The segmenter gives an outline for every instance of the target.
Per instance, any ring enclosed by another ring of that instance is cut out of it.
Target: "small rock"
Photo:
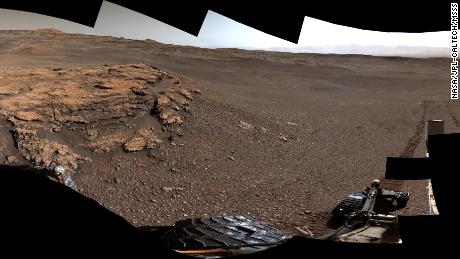
[[[14,163],[18,161],[16,157],[14,156],[6,156],[6,161],[9,163]]]
[[[185,112],[190,113],[191,113],[191,111],[190,106],[189,108],[188,106],[184,108]]]
[[[114,183],[119,184],[121,182],[120,178],[114,178],[113,181],[114,179]]]
[[[258,128],[260,132],[265,133],[267,132],[267,129],[263,127],[259,127],[261,128]]]
[[[190,92],[184,89],[180,89],[179,92],[181,95],[190,100],[192,100],[192,96]]]
[[[32,111],[19,111],[15,116],[17,119],[25,121],[30,121],[41,120],[41,117],[36,113]]]
[[[169,104],[170,103],[170,99],[165,95],[160,95],[157,99],[157,105],[161,106],[165,106]]]
[[[175,172],[178,170],[175,168],[171,168],[170,171]]]
[[[232,156],[227,156],[228,159],[232,161],[235,161],[235,158]]]
[[[308,210],[304,211],[305,212],[303,213],[308,215],[312,213],[312,211]]]
[[[160,189],[165,192],[169,192],[173,191],[173,188],[171,187],[167,187],[165,186]]]
[[[187,214],[183,214],[184,217],[189,217],[189,215]]]
[[[280,134],[279,138],[283,141],[287,141],[287,136],[286,135]]]
[[[144,96],[148,94],[144,91],[144,89],[136,87],[133,87],[132,90],[136,95]]]
[[[61,127],[59,126],[53,126],[51,130],[54,132],[59,132],[61,129]]]
[[[141,150],[145,147],[146,143],[145,139],[141,137],[134,137],[134,138],[124,143],[123,148],[125,152],[133,152]]]
[[[173,112],[169,111],[162,111],[160,114],[160,119],[162,120],[162,124],[170,125],[174,124],[179,125],[181,125],[183,122],[181,118],[178,114],[174,114]]]
[[[290,122],[286,122],[286,124],[292,126],[296,126],[297,124],[298,123]]]
[[[250,124],[246,122],[240,120],[239,123],[239,127],[243,129],[250,129],[254,127]]]

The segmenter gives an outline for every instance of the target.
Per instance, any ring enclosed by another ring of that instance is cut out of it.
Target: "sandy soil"
[[[423,122],[428,119],[445,119],[447,132],[459,131],[460,104],[449,101],[449,60],[345,55],[292,54],[230,49],[204,49],[166,45],[151,41],[136,41],[114,38],[49,32],[45,31],[0,31],[0,163],[19,164],[23,163],[46,164],[56,160],[72,171],[79,192],[91,197],[136,225],[165,225],[183,218],[228,214],[251,214],[282,228],[294,231],[294,227],[308,227],[316,236],[327,231],[326,221],[333,206],[349,193],[360,189],[373,179],[383,177],[386,156],[424,157]],[[403,214],[427,213],[426,181],[408,182],[385,181],[390,187],[411,192],[413,196]]]

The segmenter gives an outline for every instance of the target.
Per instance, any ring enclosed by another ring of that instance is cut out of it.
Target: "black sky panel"
[[[314,18],[340,25],[367,30],[390,32],[422,32],[445,31],[450,30],[450,3],[437,1],[404,2],[376,1],[359,3],[347,1],[343,2],[319,1],[313,3],[309,1],[280,1],[276,2],[262,1],[238,1],[234,0],[194,1],[166,1],[112,0],[111,2],[151,17],[165,23],[196,36],[198,35],[208,10],[214,11],[238,22],[272,35],[297,44],[305,16]],[[1,0],[0,8],[21,10],[43,14],[65,19],[93,27],[102,2],[102,0],[92,1],[64,1],[60,2],[47,0],[38,1],[12,0]]]
[[[29,1],[20,0],[0,0],[0,8],[17,10],[35,13],[59,18],[78,23],[86,26],[93,27],[95,25],[103,0],[66,1],[38,0]]]
[[[290,5],[276,5],[267,3],[262,5],[251,5],[237,4],[233,1],[220,1],[219,4],[215,4],[210,7],[212,11],[214,11],[231,19],[244,24],[258,30],[294,43],[298,43],[299,38],[305,16],[300,10]]]
[[[355,28],[375,31],[394,32],[407,32],[412,33],[442,31],[446,31],[450,30],[450,3],[439,1],[420,1],[416,2],[377,1],[361,2],[359,3],[347,1],[336,3],[326,3],[307,6],[303,9],[303,14],[307,16],[337,24]]]

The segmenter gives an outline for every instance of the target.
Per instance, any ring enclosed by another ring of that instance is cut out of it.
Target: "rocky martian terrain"
[[[375,178],[384,178],[386,156],[424,157],[423,124],[428,119],[445,119],[447,133],[460,131],[460,104],[449,100],[449,60],[445,58],[417,59],[413,58],[281,53],[232,49],[204,49],[117,38],[61,33],[55,30],[36,31],[0,31],[0,163],[46,165],[55,162],[65,167],[73,176],[77,191],[92,198],[135,225],[169,225],[182,218],[237,214],[250,214],[286,230],[308,229],[318,236],[329,229],[326,223],[335,204],[351,192],[359,190]],[[384,181],[387,187],[412,193],[411,199],[403,214],[422,214],[428,211],[426,181]]]

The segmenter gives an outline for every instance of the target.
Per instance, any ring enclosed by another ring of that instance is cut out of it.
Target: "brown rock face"
[[[146,142],[145,141],[142,137],[135,137],[126,142],[125,143],[123,147],[125,151],[130,152],[132,152],[142,150],[145,146]]]
[[[182,122],[182,120],[180,116],[176,114],[173,110],[164,110],[160,113],[160,117],[161,119],[163,124],[169,124],[167,125],[174,124],[181,124]]]
[[[166,96],[166,95],[162,95],[158,97],[157,100],[157,105],[160,106],[165,106],[169,105],[170,101],[169,97]]]
[[[42,29],[38,29],[35,31],[39,32],[48,33],[60,34],[64,33],[63,31],[53,28],[43,28]]]
[[[40,120],[40,116],[36,113],[32,111],[19,111],[15,116],[17,119],[25,121],[29,121]]]
[[[130,152],[139,151],[145,148],[150,149],[155,148],[157,144],[161,143],[162,141],[156,132],[151,129],[141,129],[139,130],[138,130],[133,138],[129,140],[124,143],[123,148],[126,152]]]
[[[77,169],[78,163],[90,161],[86,157],[53,138],[53,134],[64,129],[69,136],[80,135],[83,140],[78,146],[98,154],[109,152],[121,146],[125,152],[131,152],[154,148],[162,142],[159,127],[141,128],[135,131],[130,130],[137,117],[153,116],[166,125],[181,125],[184,111],[192,97],[192,88],[185,80],[171,73],[143,64],[129,64],[127,65],[106,65],[95,67],[39,68],[34,69],[16,68],[0,69],[5,85],[0,86],[0,117],[7,119],[14,124],[14,136],[20,151],[25,158],[36,164],[49,165],[53,161],[71,170]],[[37,130],[44,131],[40,135]]]
[[[93,150],[93,152],[98,153],[108,152],[112,150],[118,146],[126,141],[127,137],[126,133],[120,132],[116,132],[118,133],[114,133],[103,135],[102,137],[96,138],[92,141],[91,140],[90,144],[87,146]]]
[[[27,127],[16,127],[14,134],[20,151],[26,159],[41,165],[49,165],[53,162],[55,162],[68,170],[75,170],[78,166],[78,162],[90,161],[90,159],[82,156],[74,152],[67,146],[63,145],[51,140],[39,138],[37,134],[37,129]]]

